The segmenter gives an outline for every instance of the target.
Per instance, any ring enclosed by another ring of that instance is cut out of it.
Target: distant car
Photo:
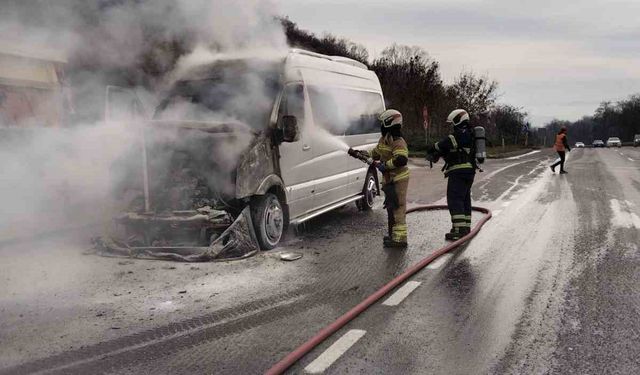
[[[576,148],[584,148],[585,146],[586,145],[582,142],[576,142],[575,145]]]
[[[634,139],[633,143],[634,147],[640,146],[640,134],[636,134],[634,137]]]
[[[601,140],[594,140],[592,144],[592,145],[594,148],[601,147],[605,147],[605,145],[603,141]]]
[[[606,147],[621,147],[622,145],[621,140],[617,137],[610,137],[607,141]]]

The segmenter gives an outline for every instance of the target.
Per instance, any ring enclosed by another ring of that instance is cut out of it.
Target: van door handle
[[[308,145],[304,144],[302,148],[303,151],[307,151],[311,149],[312,148]]]

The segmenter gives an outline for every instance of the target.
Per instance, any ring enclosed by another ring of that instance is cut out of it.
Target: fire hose
[[[336,320],[321,330],[314,336],[291,352],[281,360],[271,367],[265,374],[270,375],[282,374],[291,366],[321,343],[363,312],[384,296],[439,257],[457,248],[471,239],[479,232],[482,227],[492,216],[491,211],[485,208],[479,207],[472,207],[473,210],[485,214],[483,218],[477,223],[470,233],[456,241],[449,244],[437,250],[408,269],[393,279],[341,316]],[[421,205],[412,207],[406,213],[421,211],[429,211],[447,209],[447,205]]]

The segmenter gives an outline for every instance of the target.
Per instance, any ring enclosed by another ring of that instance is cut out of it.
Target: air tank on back
[[[475,148],[476,153],[475,156],[479,164],[483,163],[486,157],[486,143],[485,130],[483,126],[477,126],[474,128]]]

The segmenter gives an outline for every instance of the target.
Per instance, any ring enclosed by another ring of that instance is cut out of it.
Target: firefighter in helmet
[[[429,147],[427,159],[434,162],[443,156],[445,163],[443,170],[445,175],[448,179],[447,190],[447,203],[451,217],[452,227],[451,231],[445,235],[446,240],[456,240],[470,233],[471,227],[471,189],[474,179],[477,166],[475,156],[475,145],[473,129],[470,125],[470,115],[463,109],[456,109],[449,114],[447,122],[452,128],[452,133],[434,145]]]
[[[378,117],[381,124],[381,137],[376,147],[367,154],[374,160],[373,165],[382,173],[384,181],[383,188],[385,195],[384,207],[386,208],[388,216],[388,235],[384,236],[383,243],[385,247],[407,248],[406,200],[409,181],[408,154],[407,144],[402,135],[402,116],[400,112],[389,108]]]

